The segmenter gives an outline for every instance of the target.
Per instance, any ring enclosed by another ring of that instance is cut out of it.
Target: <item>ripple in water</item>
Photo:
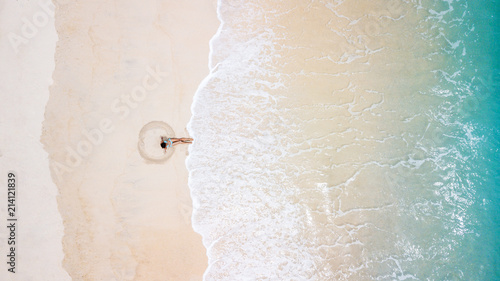
[[[211,42],[211,74],[197,92],[188,131],[197,141],[191,145],[187,165],[190,172],[189,183],[194,203],[193,226],[203,237],[209,259],[205,280],[392,280],[397,279],[468,280],[491,273],[491,260],[469,263],[484,231],[477,228],[476,202],[483,202],[477,194],[479,178],[472,173],[481,148],[480,124],[469,124],[464,117],[462,104],[473,88],[471,77],[462,60],[465,47],[458,39],[465,40],[473,28],[466,16],[470,11],[465,1],[414,2],[410,1],[289,1],[280,4],[256,1],[219,1],[219,15],[223,23],[219,33]]]

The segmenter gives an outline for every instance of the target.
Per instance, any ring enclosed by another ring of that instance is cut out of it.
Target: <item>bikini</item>
[[[172,147],[173,144],[170,138],[169,138],[165,141],[166,140],[162,141],[166,144],[166,148]],[[170,144],[167,143],[170,142]]]

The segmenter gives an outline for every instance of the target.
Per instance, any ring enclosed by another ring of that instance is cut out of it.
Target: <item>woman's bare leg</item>
[[[193,139],[191,138],[173,138],[171,139],[172,143],[172,146],[182,143],[188,143],[186,144],[192,143]]]

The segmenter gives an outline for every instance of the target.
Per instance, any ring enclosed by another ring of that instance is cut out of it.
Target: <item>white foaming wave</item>
[[[273,124],[278,124],[271,109],[275,101],[266,93],[249,91],[249,95],[226,93],[211,93],[201,89],[195,110],[189,129],[197,134],[196,142],[191,146],[187,163],[190,173],[189,183],[194,201],[193,224],[195,230],[202,234],[204,245],[208,248],[209,266],[205,277],[209,280],[242,280],[254,278],[291,278],[296,274],[289,269],[301,267],[301,259],[286,257],[286,253],[300,253],[305,251],[293,249],[301,246],[286,241],[297,241],[294,237],[299,226],[297,221],[301,216],[299,211],[287,201],[291,191],[281,187],[286,176],[278,167],[279,158],[283,153],[275,143],[279,141],[279,136],[272,135]],[[266,264],[274,263],[283,270],[269,270]]]
[[[192,108],[193,116],[187,128],[196,141],[190,146],[190,154],[186,162],[189,172],[189,184],[193,201],[193,228],[202,235],[209,259],[209,266],[205,274],[207,280],[248,280],[256,278],[285,279],[296,277],[296,270],[304,266],[304,257],[292,256],[304,252],[295,248],[302,246],[292,244],[299,228],[297,221],[301,216],[298,210],[287,201],[291,191],[282,187],[286,176],[277,164],[280,156],[284,153],[282,147],[275,145],[281,138],[273,133],[280,122],[275,107],[277,97],[258,89],[260,84],[272,88],[280,87],[279,83],[272,84],[264,79],[256,82],[254,77],[274,75],[258,67],[259,63],[266,63],[262,58],[262,49],[270,46],[265,34],[244,43],[230,41],[231,48],[215,66],[210,62],[212,66],[210,75],[201,84],[195,96]],[[224,41],[214,37],[211,42],[211,51],[225,52]],[[268,270],[271,263],[275,263],[278,270]],[[216,36],[220,37],[224,22]],[[215,47],[214,43],[219,41],[220,45]],[[227,81],[233,81],[229,86]]]

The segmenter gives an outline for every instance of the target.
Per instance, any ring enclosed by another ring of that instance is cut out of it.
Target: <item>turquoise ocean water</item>
[[[202,235],[209,259],[205,280],[500,280],[500,120],[499,1],[442,0],[432,1],[325,1],[321,0],[259,1],[221,0],[217,6],[222,26],[211,42],[211,72],[197,91],[192,108],[193,114],[188,129],[195,140],[188,157],[189,183],[194,204],[193,228]]]
[[[467,211],[468,222],[470,226],[470,235],[464,235],[464,243],[457,248],[456,252],[470,268],[464,279],[487,280],[500,280],[500,125],[500,20],[500,1],[467,1],[469,13],[463,18],[467,24],[474,27],[474,32],[464,36],[464,47],[471,51],[462,57],[454,56],[460,61],[459,68],[475,73],[470,85],[466,84],[462,87],[458,87],[457,92],[469,92],[468,101],[463,102],[464,112],[460,112],[457,117],[461,119],[462,127],[471,129],[470,134],[479,140],[477,146],[468,145],[464,138],[458,138],[455,142],[464,156],[469,157],[457,169],[462,188],[470,193],[470,206]],[[466,128],[462,133],[468,133]],[[461,79],[468,81],[466,77]]]

